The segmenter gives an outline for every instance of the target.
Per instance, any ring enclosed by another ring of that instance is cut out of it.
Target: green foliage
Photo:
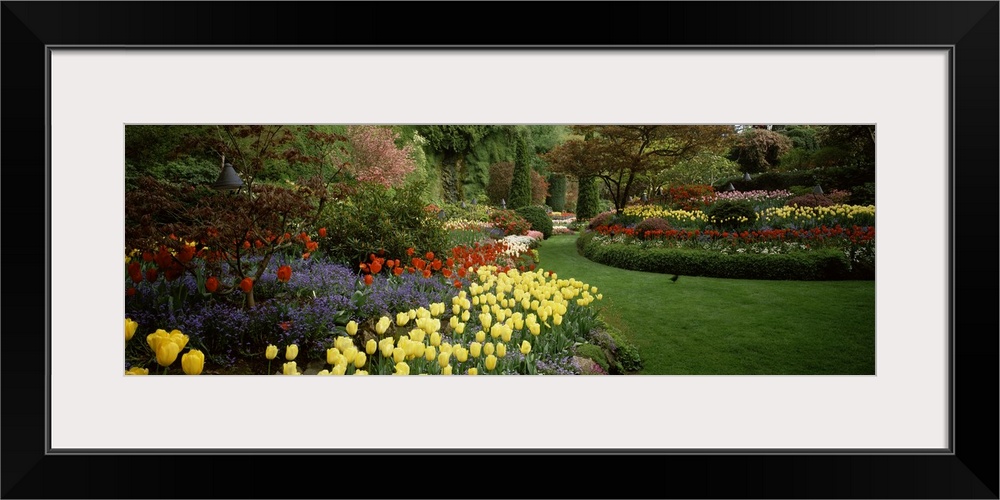
[[[752,203],[747,200],[735,200],[723,199],[716,202],[705,210],[705,214],[708,218],[710,223],[720,229],[733,230],[752,226],[756,220],[756,213]]]
[[[445,211],[446,216],[446,220],[453,220],[462,219],[472,221],[486,222],[490,220],[490,214],[491,208],[488,204],[480,203],[460,202],[458,203],[440,203],[440,208]]]
[[[584,343],[575,347],[574,350],[575,355],[595,361],[606,373],[610,373],[610,368],[607,355],[601,347],[590,343]]]
[[[415,184],[396,190],[373,184],[362,184],[357,191],[347,199],[328,204],[321,215],[319,225],[327,228],[328,237],[320,241],[321,249],[330,260],[352,266],[367,259],[370,254],[383,251],[390,256],[404,256],[407,248],[412,247],[437,253],[447,249],[448,234],[436,213],[429,213],[425,208],[426,204],[421,196],[423,186]]]
[[[502,201],[509,199],[510,191],[514,168],[514,164],[510,162],[500,162],[489,165],[489,179],[486,188],[486,193],[489,199],[490,203],[496,206],[500,206]]]
[[[591,231],[587,231],[580,233],[578,237],[575,242],[577,249],[578,253],[583,254],[585,249],[590,243],[598,234],[598,233]]]
[[[633,244],[606,244],[592,241],[584,246],[583,255],[592,261],[619,268],[641,271],[683,275],[741,279],[792,280],[830,280],[859,279],[852,275],[850,259],[837,249],[823,249],[783,254],[751,254],[743,253],[729,254],[693,249],[654,247],[644,247]]]
[[[853,187],[851,190],[851,194],[850,203],[856,205],[874,205],[876,192],[874,182],[867,182],[862,185]]]
[[[549,196],[546,203],[555,211],[561,212],[565,210],[566,204],[566,190],[567,186],[565,174],[552,174],[549,179]]]
[[[579,179],[578,198],[576,206],[576,214],[578,219],[589,219],[600,213],[600,201],[599,188],[596,177],[584,177]]]
[[[792,147],[792,140],[777,132],[765,129],[751,128],[743,130],[737,137],[737,143],[730,152],[729,159],[733,160],[738,163],[743,172],[755,173],[766,171],[777,165],[780,157]]]
[[[591,332],[590,341],[601,348],[606,356],[608,364],[606,371],[610,374],[625,374],[631,372],[637,372],[643,368],[643,361],[636,346],[629,341],[619,330],[611,326],[603,320],[598,320],[598,327]]]
[[[532,229],[542,232],[545,240],[552,235],[553,227],[552,221],[544,207],[537,205],[531,205],[514,210],[529,223]]]
[[[690,159],[682,160],[670,168],[665,170],[657,177],[657,181],[661,184],[679,185],[690,184],[702,185],[715,183],[722,179],[739,175],[739,164],[723,156],[706,151],[702,151]]]
[[[517,137],[516,144],[516,151],[509,198],[506,203],[507,207],[514,209],[530,205],[532,196],[531,191],[531,177],[533,152],[527,133],[522,133]]]
[[[178,159],[149,165],[144,174],[150,176],[159,181],[180,185],[209,186],[216,181],[219,175],[221,165],[215,164],[211,160],[195,157],[186,157]],[[134,169],[126,169],[126,189],[133,189],[137,187],[138,171]]]

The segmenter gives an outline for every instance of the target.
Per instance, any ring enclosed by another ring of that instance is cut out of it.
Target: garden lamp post
[[[743,178],[744,181],[750,181],[751,179],[751,177],[749,173],[747,172],[745,172]]]
[[[731,192],[736,191],[736,189],[732,183],[730,182],[727,187],[726,190],[726,191]]]
[[[824,193],[820,185],[817,184],[813,189],[813,193],[816,194],[824,194]]]
[[[224,163],[223,168],[217,180],[212,184],[212,188],[222,191],[237,192],[243,187],[244,183],[235,170],[232,164],[228,163]]]

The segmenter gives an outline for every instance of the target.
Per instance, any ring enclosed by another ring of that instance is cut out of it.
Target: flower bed
[[[823,250],[833,250],[843,255],[848,262],[846,271],[790,271],[785,279],[874,279],[875,247],[875,206],[836,205],[824,207],[791,206],[766,208],[726,222],[737,229],[716,228],[711,217],[700,211],[679,210],[649,205],[628,206],[621,215],[607,214],[603,223],[594,226],[591,236],[581,240],[581,251],[590,258],[609,265],[634,269],[737,278],[752,278],[781,279],[780,265],[800,265],[803,261],[780,259],[771,262],[744,259],[747,265],[728,264],[719,259],[716,269],[711,269],[711,261],[691,267],[680,264],[692,258],[689,254],[654,253],[665,262],[652,263],[640,253],[618,249],[613,252],[599,250],[596,246],[627,245],[639,250],[670,249],[698,250],[716,255],[792,255]],[[748,193],[747,200],[783,197],[785,192]],[[644,230],[641,221],[659,219],[660,229]],[[758,273],[752,266],[779,266],[778,272]]]
[[[245,306],[245,289],[213,285],[205,264],[195,257],[188,261],[200,270],[169,281],[156,273],[146,273],[157,264],[126,257],[128,269],[138,267],[139,281],[126,272],[126,372],[130,374],[167,373],[234,373],[237,365],[245,373],[304,374],[306,365],[324,365],[318,374],[533,374],[604,373],[574,354],[575,345],[592,342],[602,329],[594,303],[603,297],[595,287],[536,268],[538,252],[529,247],[536,239],[526,236],[511,236],[499,241],[455,247],[445,257],[410,249],[404,257],[374,255],[354,268],[313,259],[281,255],[266,263],[268,271],[248,285],[258,297],[255,307]],[[228,275],[224,264],[211,273]]]

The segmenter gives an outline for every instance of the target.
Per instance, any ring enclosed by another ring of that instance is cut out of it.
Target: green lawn
[[[544,241],[539,248],[541,268],[558,273],[560,277],[577,279],[598,287],[604,298],[599,304],[603,318],[620,329],[638,348],[645,367],[639,374],[653,375],[696,374],[767,374],[776,375],[829,374],[873,375],[875,371],[875,281],[833,281],[821,282],[742,280],[681,276],[675,283],[669,280],[670,275],[625,270],[591,262],[577,253],[574,235],[558,235]]]

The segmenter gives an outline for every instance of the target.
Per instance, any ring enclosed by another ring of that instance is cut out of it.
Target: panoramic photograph
[[[594,125],[200,124],[124,126],[124,375],[876,375],[875,126],[832,124]]]

